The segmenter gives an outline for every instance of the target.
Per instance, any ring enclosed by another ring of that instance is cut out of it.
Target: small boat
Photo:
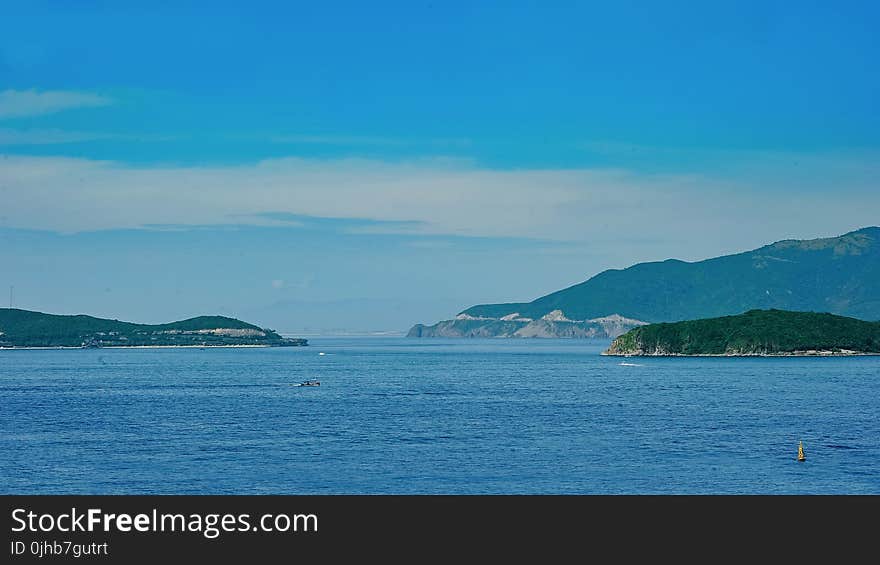
[[[302,382],[299,386],[320,386],[320,382],[317,380],[307,380]]]
[[[806,458],[804,453],[802,440],[799,442],[797,460],[800,462],[804,462]]]

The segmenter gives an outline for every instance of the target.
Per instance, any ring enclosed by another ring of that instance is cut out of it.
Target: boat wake
[[[320,382],[317,380],[309,380],[299,383],[290,383],[290,386],[301,387],[303,387],[320,386]]]
[[[641,364],[630,363],[626,362],[622,362],[618,364],[621,366],[625,366],[640,367],[645,366]]]

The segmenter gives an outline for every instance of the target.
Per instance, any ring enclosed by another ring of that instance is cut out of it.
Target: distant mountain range
[[[544,320],[542,337],[615,337],[645,322],[666,322],[732,315],[755,309],[827,312],[867,320],[880,320],[880,227],[867,227],[838,237],[808,240],[784,240],[747,252],[694,262],[671,259],[660,262],[641,263],[622,270],[607,270],[584,282],[526,303],[489,304],[474,306],[460,313],[456,318],[430,326],[415,325],[408,335],[416,337],[442,336],[453,337],[469,336],[492,337],[523,336],[522,329],[530,323]],[[629,321],[612,327],[610,331],[572,332],[571,323],[588,325],[614,315]],[[517,321],[525,325],[514,329],[498,322]],[[559,325],[553,320],[566,320]]]
[[[84,347],[179,346],[289,346],[308,345],[305,339],[282,337],[272,330],[263,328],[232,318],[220,316],[202,316],[172,323],[156,325],[138,324],[83,315],[56,315],[18,309],[0,308],[0,347]]]

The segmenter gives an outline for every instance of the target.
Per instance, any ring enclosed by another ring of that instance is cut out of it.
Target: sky
[[[870,2],[455,2],[147,2],[0,0],[0,290],[11,289],[13,306],[55,313],[81,313],[153,324],[209,313],[234,316],[287,333],[393,332],[451,317],[475,303],[531,300],[609,269],[671,257],[691,261],[752,249],[776,240],[835,236],[880,222],[880,48],[874,37],[880,8]]]

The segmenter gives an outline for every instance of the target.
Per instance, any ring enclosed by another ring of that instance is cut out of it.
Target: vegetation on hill
[[[781,311],[782,310],[752,310],[740,315],[670,323],[658,323],[636,328],[617,338],[605,353],[613,355],[779,355],[812,352],[855,353],[880,353],[880,322],[869,322],[826,313]]]
[[[307,340],[283,338],[272,330],[266,329],[232,318],[220,316],[203,316],[165,324],[153,325],[141,324],[105,319],[84,315],[55,315],[17,309],[1,308],[0,313],[0,347],[95,347],[118,346],[181,346],[254,345],[280,346],[285,345],[305,345]]]
[[[570,319],[590,319],[617,313],[626,317],[651,322],[663,322],[733,315],[752,309],[777,309],[799,311],[827,312],[869,320],[880,320],[880,227],[869,227],[838,237],[803,241],[793,240],[781,241],[752,251],[692,263],[676,260],[636,264],[626,269],[605,271],[580,284],[550,294],[528,303],[491,304],[472,307],[461,313],[472,317],[498,319],[511,314],[537,319],[554,310],[561,310]]]

